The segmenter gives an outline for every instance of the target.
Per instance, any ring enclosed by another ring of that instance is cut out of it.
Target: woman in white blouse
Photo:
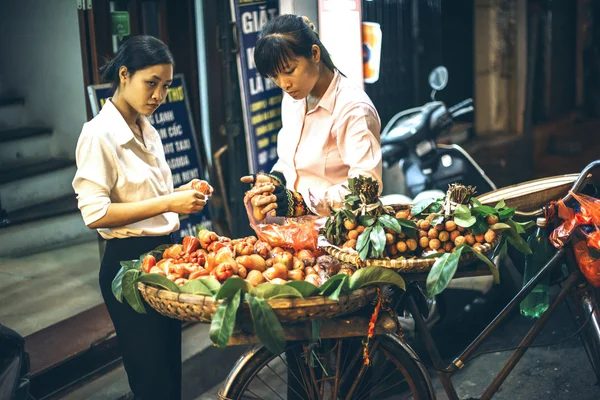
[[[113,97],[106,102],[98,115],[84,126],[77,145],[76,158],[78,168],[73,184],[84,221],[89,228],[96,229],[107,242],[99,273],[101,292],[114,325],[131,389],[136,399],[179,399],[181,392],[181,325],[179,321],[162,316],[148,306],[146,314],[139,314],[127,305],[119,302],[112,293],[111,284],[123,260],[134,259],[162,244],[171,242],[170,234],[179,228],[179,214],[191,214],[202,210],[206,203],[205,196],[192,188],[193,181],[174,190],[171,172],[167,163],[159,135],[147,119],[163,102],[173,78],[173,57],[164,43],[150,36],[136,36],[129,39],[123,44],[115,56],[102,70],[104,80],[112,82],[116,90]]]

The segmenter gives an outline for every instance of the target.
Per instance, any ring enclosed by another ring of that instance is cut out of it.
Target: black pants
[[[130,387],[136,399],[179,400],[181,396],[181,322],[161,315],[145,303],[147,314],[140,314],[132,309],[124,299],[122,304],[114,297],[111,287],[114,278],[121,267],[119,262],[138,258],[142,254],[153,249],[159,245],[172,242],[169,236],[160,237],[142,237],[108,240],[102,261],[99,276],[101,292],[115,329],[125,369],[127,373]]]

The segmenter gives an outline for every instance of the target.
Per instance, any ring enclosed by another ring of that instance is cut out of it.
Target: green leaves
[[[302,298],[302,294],[297,290],[291,286],[287,285],[274,284],[272,283],[266,282],[259,285],[251,290],[251,294],[257,297],[266,299],[281,298]]]
[[[517,233],[513,230],[511,229],[505,233],[509,236],[507,237],[508,243],[509,243],[513,246],[519,251],[525,254],[530,254],[532,253],[526,241]]]
[[[215,296],[216,300],[227,298],[231,298],[240,290],[245,293],[250,292],[253,288],[251,284],[247,281],[239,277],[229,277],[223,284]]]
[[[319,288],[311,283],[304,281],[291,281],[285,284],[297,290],[301,294],[303,298],[311,297],[319,292]]]
[[[123,296],[132,308],[139,313],[145,314],[146,312],[144,305],[142,301],[140,293],[136,286],[136,282],[141,273],[139,269],[130,269],[124,273],[122,280]]]
[[[494,208],[497,210],[499,210],[506,207],[506,203],[505,203],[504,199],[503,199],[499,201]]]
[[[498,210],[489,206],[481,205],[482,206],[477,206],[472,208],[471,211],[472,214],[478,217],[486,218],[490,215],[498,215]]]
[[[249,303],[255,331],[264,346],[270,351],[275,354],[279,354],[283,352],[285,348],[285,334],[280,322],[276,315],[266,300],[250,295],[246,295],[247,299]]]
[[[465,252],[470,252],[476,256],[480,260],[484,262],[489,268],[493,276],[495,283],[500,283],[500,279],[499,272],[498,268],[495,263],[491,260],[485,255],[475,250],[471,247],[467,245],[461,245],[460,248],[464,248],[460,251]]]
[[[466,228],[473,226],[477,221],[476,217],[471,214],[471,210],[465,205],[460,205],[455,209],[454,214],[454,220],[457,225]]]
[[[137,269],[138,271],[141,264],[138,259],[131,261],[123,261],[119,264],[121,264],[121,268],[115,277],[112,282],[111,287],[113,294],[118,301],[122,302],[123,297],[122,280],[125,273],[129,270]],[[139,267],[137,264],[139,263]]]
[[[418,202],[411,208],[411,213],[414,217],[420,214],[435,202],[437,200],[429,198],[431,199],[425,199]]]
[[[337,286],[337,288],[333,291],[329,297],[330,300],[334,301],[338,301],[339,299],[339,295],[340,295],[342,291],[347,292],[349,291],[349,278],[345,273],[343,278]]]
[[[477,218],[477,220],[475,224],[470,228],[471,232],[475,235],[485,234],[488,230],[489,226],[486,220]]]
[[[327,219],[325,226],[325,235],[328,241],[335,245],[339,245],[341,241],[343,225],[344,218],[346,217],[345,209],[342,209],[335,212],[331,217]]]
[[[360,199],[360,197],[359,196],[348,194],[350,195],[347,195],[344,201],[345,204],[350,206],[359,201]]]
[[[193,279],[195,280],[190,280],[184,284],[180,287],[180,291],[183,293],[208,296],[213,296],[213,294],[207,286],[202,282],[198,279]]]
[[[163,275],[151,273],[152,274],[142,274],[137,280],[137,282],[141,282],[147,284],[151,284],[176,293],[180,292],[180,287]]]
[[[500,231],[508,229],[512,229],[510,225],[506,223],[498,222],[498,223],[491,225],[489,228],[495,231]]]
[[[416,237],[416,223],[405,219],[398,219],[388,214],[383,214],[376,218],[368,215],[359,216],[359,222],[364,226],[368,226],[357,238],[356,250],[358,251],[360,259],[364,261],[369,258],[383,258],[386,244],[386,233],[384,228],[388,228],[398,233],[404,233],[409,237]]]
[[[366,227],[370,227],[371,226],[375,223],[376,219],[374,216],[368,215],[362,215],[358,217],[358,219],[360,224]]]
[[[512,218],[514,216],[516,209],[517,208],[507,208],[498,212],[498,216],[500,221],[505,221]]]
[[[171,244],[165,244],[157,246],[155,249],[143,254],[139,257],[139,261],[144,259],[146,255],[150,254],[154,256],[157,261],[159,261],[162,259],[162,255],[167,248],[171,246]]]
[[[347,291],[349,290],[349,286],[347,280],[348,276],[344,274],[335,275],[325,282],[319,289],[319,295],[324,296],[330,296],[330,299],[337,301],[342,290]]]
[[[220,348],[225,348],[232,334],[235,324],[237,312],[238,311],[241,299],[241,291],[237,291],[231,299],[224,300],[217,309],[211,323],[209,335],[212,342]]]
[[[344,214],[347,220],[349,220],[351,223],[355,223],[356,221],[356,219],[354,215],[350,210],[346,209],[342,209],[342,211]]]
[[[391,229],[395,232],[400,234],[402,231],[401,225],[399,223],[397,219],[392,216],[388,214],[384,214],[384,215],[379,216],[378,221],[385,227]]]
[[[203,278],[199,278],[199,279],[210,291],[213,295],[217,294],[221,288],[221,286],[220,282],[216,279],[212,277],[201,277]]]
[[[368,227],[358,236],[357,241],[357,251],[359,252],[359,256],[362,261],[366,260],[371,246],[370,239],[370,234],[373,228],[372,227]]]
[[[349,283],[350,290],[356,290],[367,286],[384,285],[388,284],[393,285],[404,290],[406,290],[405,282],[399,274],[392,270],[381,267],[365,267],[357,270],[352,276]]]
[[[381,225],[377,224],[371,232],[369,236],[374,251],[372,251],[372,258],[382,258],[386,243],[386,239],[385,232]]]
[[[442,292],[446,287],[455,274],[459,263],[460,257],[464,248],[462,245],[454,253],[444,253],[441,257],[437,259],[427,277],[426,285],[428,296],[432,297]]]
[[[454,276],[457,270],[461,257],[464,252],[470,252],[489,267],[496,283],[500,282],[499,272],[497,266],[485,255],[475,250],[468,245],[461,245],[457,247],[455,252],[442,254],[435,262],[426,280],[426,286],[429,297],[434,296],[442,292],[447,286],[449,282]]]

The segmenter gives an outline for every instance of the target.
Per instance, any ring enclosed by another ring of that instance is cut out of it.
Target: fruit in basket
[[[163,253],[162,257],[165,258],[176,258],[183,250],[183,246],[180,244],[174,244],[166,249]]]
[[[246,279],[251,285],[255,287],[260,284],[265,282],[266,280],[262,273],[263,272],[261,272],[257,270],[252,270],[250,271],[249,271],[247,276]]]
[[[199,239],[193,236],[188,236],[183,238],[182,245],[182,249],[184,253],[188,253],[189,254],[195,252],[200,246],[200,244]]]
[[[248,271],[256,270],[260,272],[264,272],[266,268],[266,262],[264,258],[257,254],[253,254],[249,255],[245,255],[237,257],[236,260],[239,264],[243,265]]]
[[[224,262],[220,264],[215,268],[214,277],[222,283],[223,282],[234,275],[234,270],[235,262],[231,262],[227,261],[229,262]]]
[[[194,181],[192,185],[192,189],[196,190],[204,194],[205,195],[210,195],[212,191],[211,189],[212,189],[210,185],[206,181],[202,180],[196,180],[198,181]]]
[[[199,240],[201,247],[206,250],[212,243],[218,240],[218,235],[214,232],[207,230],[202,230],[198,233],[197,237]]]
[[[307,275],[306,274],[305,281],[310,283],[318,287],[321,286],[322,282],[321,281],[321,277],[317,274],[313,274],[315,273]]]
[[[306,249],[298,251],[277,247],[273,248],[266,243],[259,241],[253,236],[232,240],[226,237],[216,235],[213,231],[201,230],[196,238],[189,236],[184,238],[181,245],[172,245],[162,252],[163,257],[156,265],[141,269],[145,272],[161,274],[179,285],[207,276],[212,277],[222,283],[231,277],[240,277],[254,286],[264,282],[278,283],[290,281],[307,280],[308,272],[312,272],[318,279],[313,277],[308,279],[321,284],[340,271],[341,263],[336,259],[330,256],[318,257],[316,253]],[[313,270],[307,272],[308,267]]]
[[[297,269],[293,269],[295,270],[288,271],[288,278],[291,280],[298,281],[303,280],[305,279],[305,275],[303,270]]]
[[[148,273],[156,264],[156,259],[153,255],[149,254],[144,257],[142,264],[142,267],[143,271]]]
[[[311,266],[315,264],[315,258],[313,254],[310,250],[300,250],[297,254],[297,258],[301,260],[304,264],[306,268],[306,266]]]

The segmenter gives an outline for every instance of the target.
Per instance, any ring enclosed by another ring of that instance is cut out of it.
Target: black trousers
[[[135,399],[148,400],[179,400],[181,396],[181,322],[161,315],[145,303],[147,314],[140,314],[132,309],[124,299],[122,304],[114,297],[111,287],[114,278],[121,267],[119,262],[138,258],[142,254],[162,244],[171,243],[170,235],[159,237],[139,237],[123,239],[112,239],[107,241],[99,275],[100,286],[103,298],[115,328],[117,339],[130,386]]]

